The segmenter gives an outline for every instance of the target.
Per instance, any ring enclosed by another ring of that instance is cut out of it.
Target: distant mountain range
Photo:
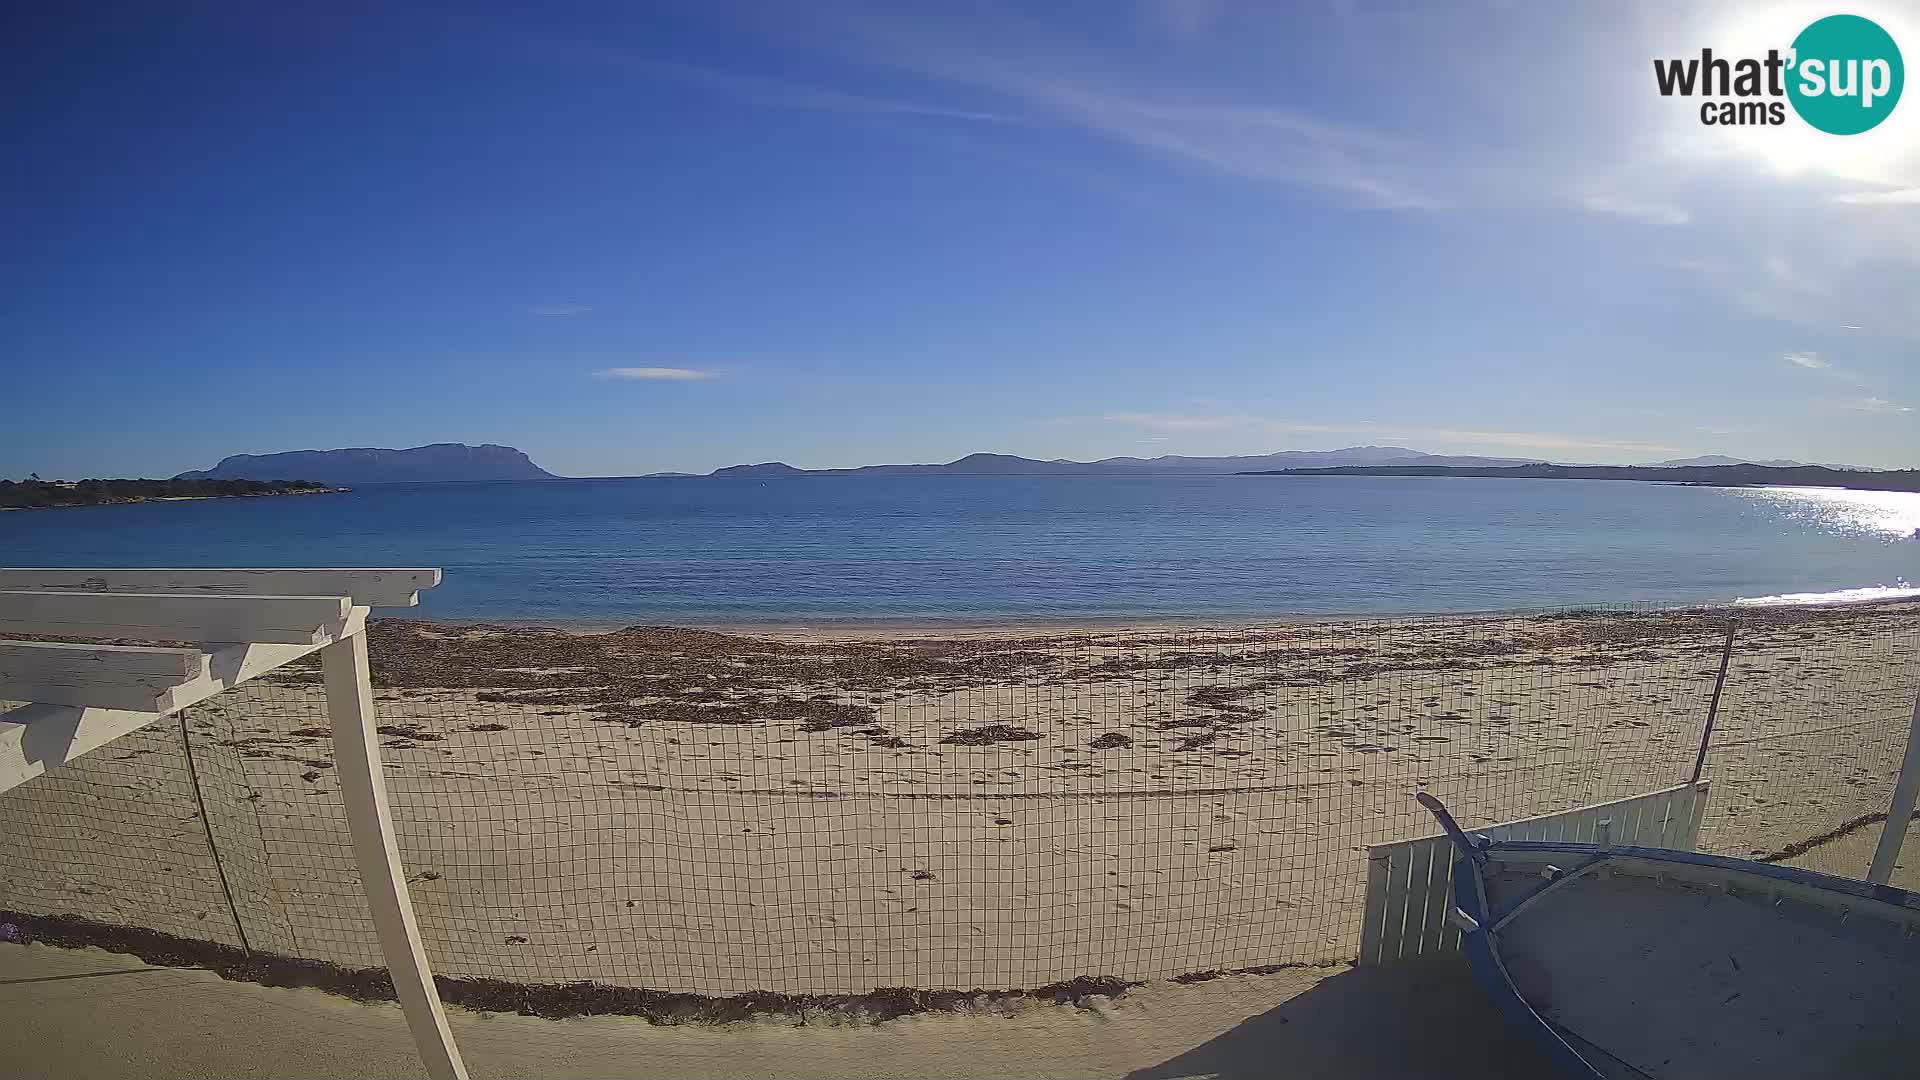
[[[536,480],[556,479],[516,448],[491,444],[475,445],[440,443],[405,449],[359,448],[295,451],[263,455],[235,455],[224,458],[213,469],[180,473],[175,480],[246,479],[267,481],[306,480],[336,487],[388,483]]]
[[[1647,463],[1643,467],[1707,467],[1745,465],[1782,468],[1815,467],[1841,470],[1868,471],[1865,467],[1827,463],[1809,463],[1786,459],[1748,459],[1717,455],[1705,455],[1689,458],[1672,459]]]
[[[888,464],[836,469],[803,470],[781,462],[738,465],[715,470],[710,476],[761,479],[806,475],[1035,475],[1230,474],[1261,470],[1361,465],[1412,465],[1482,467],[1535,463],[1541,459],[1433,455],[1403,447],[1362,446],[1330,451],[1289,451],[1263,455],[1204,457],[1168,455],[1151,458],[1111,457],[1085,463],[1063,459],[1043,460],[1000,454],[976,453],[942,464]]]
[[[1336,468],[1501,469],[1519,466],[1549,466],[1543,459],[1431,454],[1405,447],[1365,445],[1327,451],[1286,451],[1262,455],[1206,456],[1111,457],[1086,462],[1063,459],[1046,460],[981,452],[938,464],[884,464],[832,469],[801,469],[779,461],[723,467],[705,475],[720,478],[761,479],[800,476],[989,475],[1018,476],[1081,475],[1222,475]],[[560,479],[532,462],[524,452],[509,446],[444,443],[404,449],[356,448],[229,456],[210,469],[180,473],[176,480],[245,479],[266,481],[307,480],[333,486],[397,483],[536,480]],[[1663,470],[1723,466],[1849,469],[1845,466],[1807,466],[1786,460],[1753,461],[1716,455],[1629,466],[1574,466],[1582,468],[1633,468]],[[661,472],[646,474],[650,478],[692,477],[700,474]]]
[[[1583,466],[1536,464],[1502,467],[1440,467],[1416,464],[1270,470],[1252,474],[1301,477],[1332,476],[1398,476],[1533,479],[1590,479],[1640,481],[1707,486],[1787,486],[1842,487],[1862,490],[1920,491],[1920,470],[1850,470],[1808,465],[1782,467],[1741,463],[1715,466]]]

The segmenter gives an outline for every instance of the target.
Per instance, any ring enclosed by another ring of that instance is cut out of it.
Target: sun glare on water
[[[1760,501],[1791,523],[1837,533],[1878,535],[1890,540],[1915,538],[1920,532],[1920,493],[1869,491],[1823,488],[1768,487],[1740,490],[1741,495]]]
[[[1796,526],[1835,533],[1878,537],[1889,543],[1910,542],[1920,545],[1920,493],[1863,491],[1823,488],[1775,488],[1736,489],[1735,494],[1760,503],[1784,522]],[[1738,598],[1738,604],[1760,606],[1849,603],[1920,596],[1920,589],[1903,578],[1893,582],[1824,592],[1809,592]]]

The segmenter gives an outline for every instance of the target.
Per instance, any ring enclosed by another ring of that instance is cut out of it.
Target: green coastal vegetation
[[[0,510],[108,505],[172,499],[195,499],[325,493],[343,490],[307,480],[265,481],[242,479],[86,479],[75,482],[30,479],[23,481],[0,480]]]

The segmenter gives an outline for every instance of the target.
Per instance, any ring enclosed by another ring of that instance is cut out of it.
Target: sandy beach
[[[1911,709],[1920,605],[1430,618],[1219,629],[1117,626],[859,634],[633,628],[601,633],[378,620],[369,639],[391,786],[422,928],[439,973],[546,984],[579,981],[700,993],[864,994],[883,987],[1029,989],[1084,975],[1148,982],[1278,965],[1344,963],[1356,954],[1366,845],[1433,831],[1411,795],[1432,790],[1472,825],[1560,810],[1684,782],[1692,771],[1730,616],[1741,620],[1705,774],[1714,785],[1702,846],[1853,874],[1864,818],[1883,811]],[[284,954],[360,968],[378,963],[352,867],[315,667],[293,667],[189,711],[190,774],[179,727],[154,726],[7,796],[0,909],[77,915]],[[209,826],[240,918],[236,928],[206,843]]]

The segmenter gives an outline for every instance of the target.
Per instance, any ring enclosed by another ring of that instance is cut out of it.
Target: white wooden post
[[[433,1080],[466,1080],[467,1074],[436,991],[420,937],[394,833],[380,755],[365,634],[356,633],[321,649],[326,697],[334,739],[335,757],[359,871],[388,969],[424,1066]]]
[[[1917,695],[1902,765],[1896,783],[1887,818],[1868,873],[1868,881],[1884,884],[1888,882],[1902,848],[1912,815],[1920,795],[1920,695]]]

